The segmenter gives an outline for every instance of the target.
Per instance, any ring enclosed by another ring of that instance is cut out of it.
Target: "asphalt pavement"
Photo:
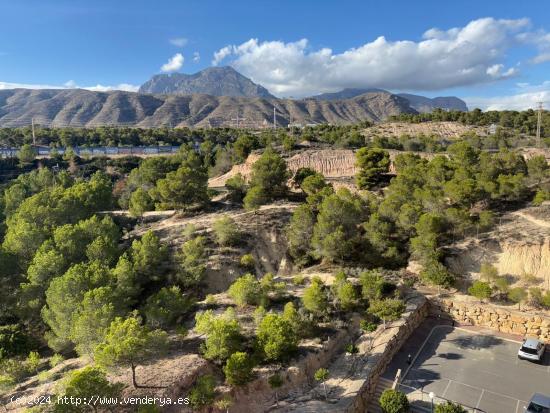
[[[433,392],[437,398],[449,399],[479,411],[490,413],[519,413],[524,411],[528,401],[536,391],[550,396],[550,347],[546,352],[543,362],[539,364],[517,359],[517,352],[521,343],[486,332],[481,333],[445,325],[429,325],[430,331],[426,326],[411,337],[411,343],[402,349],[384,376],[391,378],[398,367],[402,369],[402,389],[418,389],[423,398],[422,405],[426,407],[426,394]],[[407,364],[406,359],[411,354],[411,364]]]

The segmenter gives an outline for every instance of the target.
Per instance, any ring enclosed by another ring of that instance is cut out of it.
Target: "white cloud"
[[[212,59],[212,65],[216,66],[223,60],[227,57],[230,56],[235,48],[235,46],[226,46],[214,53],[213,61]]]
[[[193,62],[196,63],[200,62],[200,53],[198,52],[194,52],[193,55]]]
[[[541,53],[534,58],[532,60],[533,63],[537,64],[546,62],[550,61],[550,52],[546,53]]]
[[[166,64],[162,65],[161,70],[163,72],[173,72],[178,70],[182,67],[184,62],[184,58],[182,54],[178,53],[176,54],[170,58]]]
[[[531,44],[536,46],[538,50],[538,53],[530,62],[534,64],[538,64],[550,61],[550,34],[542,30],[537,30],[539,31],[531,32],[519,33],[517,36],[518,41],[525,44]]]
[[[140,88],[137,86],[125,83],[120,84],[111,86],[106,86],[99,84],[92,86],[78,86],[73,80],[69,80],[69,81],[62,85],[29,84],[16,83],[4,82],[0,81],[0,90],[21,88],[28,89],[73,89],[77,88],[82,89],[93,91],[102,91],[100,92],[119,90],[123,91],[136,92]]]
[[[188,41],[188,39],[183,37],[177,37],[179,38],[174,38],[169,40],[169,42],[173,45],[177,47],[183,47],[187,45]]]
[[[485,110],[525,110],[531,108],[533,109],[537,107],[538,102],[550,102],[550,81],[546,81],[539,85],[531,85],[527,83],[519,83],[518,88],[515,94],[489,97],[471,97],[463,98],[470,109],[477,108]]]
[[[225,60],[241,72],[280,96],[303,96],[339,90],[348,87],[374,87],[398,90],[434,90],[492,82],[519,74],[518,67],[506,67],[505,58],[510,49],[541,41],[542,34],[529,37],[530,23],[528,19],[502,20],[484,18],[472,21],[463,27],[446,30],[430,29],[423,34],[423,39],[417,42],[408,40],[390,41],[383,37],[337,54],[328,48],[312,50],[307,39],[286,43],[278,41],[260,41],[254,38],[240,45],[227,45],[214,53],[212,64],[217,65]]]
[[[93,91],[98,91],[103,92],[116,90],[132,92],[137,92],[139,88],[139,86],[137,86],[125,83],[124,83],[113,86],[105,86],[100,84],[94,85],[96,86],[83,87],[83,89],[85,89]]]

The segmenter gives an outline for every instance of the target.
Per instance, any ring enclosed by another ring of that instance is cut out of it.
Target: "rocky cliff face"
[[[249,97],[274,98],[267,89],[253,82],[229,66],[223,67],[211,67],[191,75],[180,73],[155,75],[140,87],[139,92],[151,94],[206,94],[216,96]]]
[[[504,215],[499,226],[493,231],[476,238],[467,239],[451,248],[446,263],[452,271],[458,274],[473,278],[478,278],[481,264],[485,262],[492,264],[498,269],[500,275],[507,275],[516,285],[538,284],[541,288],[550,290],[550,205],[533,208],[528,208]]]
[[[324,175],[326,179],[349,178],[354,178],[357,171],[355,164],[355,151],[348,149],[308,149],[286,158],[288,169],[293,175],[298,169],[306,167],[310,168]],[[259,154],[252,153],[243,164],[234,165],[230,171],[225,174],[209,179],[209,187],[223,187],[226,180],[239,173],[247,180],[252,172],[252,166],[259,157]],[[393,150],[389,150],[390,158],[392,160],[401,152]],[[434,154],[416,152],[419,156],[430,158]],[[390,172],[394,172],[393,163],[390,166]]]

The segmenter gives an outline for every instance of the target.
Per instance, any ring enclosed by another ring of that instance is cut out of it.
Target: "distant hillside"
[[[313,96],[309,98],[320,100],[328,100],[330,101],[335,100],[339,100],[352,98],[366,93],[373,93],[371,92],[380,93],[390,93],[384,90],[373,88],[366,89],[352,88],[347,88],[337,92],[329,93],[325,93]]]
[[[448,110],[468,111],[466,103],[462,100],[456,97],[441,97],[429,98],[418,95],[402,93],[396,95],[407,100],[412,108],[421,113],[430,112],[437,108]],[[310,97],[313,99],[334,101],[333,100],[349,99],[365,93],[379,92],[377,93],[391,93],[381,89],[371,89],[347,88],[338,92],[322,94]]]
[[[367,93],[351,99],[337,101],[274,99],[239,97],[219,97],[201,94],[185,95],[153,95],[119,91],[99,92],[77,89],[46,90],[13,89],[0,91],[0,127],[13,127],[30,125],[33,117],[36,123],[47,126],[73,126],[128,125],[144,127],[177,126],[200,127],[236,126],[236,116],[239,115],[239,127],[259,128],[271,125],[273,118],[273,107],[276,107],[278,125],[285,126],[290,122],[303,124],[320,123],[345,124],[354,123],[366,120],[381,121],[392,115],[403,113],[416,113],[404,98],[388,93]]]
[[[249,79],[230,67],[211,67],[191,75],[179,73],[169,74],[160,74],[154,76],[140,87],[139,92],[151,94],[175,94],[179,95],[190,94],[206,94],[214,96],[251,97],[274,98],[266,88],[256,84]]]
[[[420,95],[406,94],[402,93],[397,95],[408,100],[413,108],[419,112],[422,113],[430,112],[437,108],[448,110],[468,111],[466,103],[462,100],[456,97],[451,96],[447,97],[442,97],[428,98]]]

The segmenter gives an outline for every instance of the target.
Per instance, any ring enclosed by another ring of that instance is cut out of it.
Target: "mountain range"
[[[366,93],[350,99],[331,101],[308,99],[297,100],[242,97],[216,96],[202,94],[182,95],[154,95],[120,91],[100,92],[78,89],[12,89],[0,91],[0,127],[29,126],[33,118],[35,123],[47,126],[63,126],[86,127],[105,125],[128,125],[144,127],[177,126],[200,127],[235,126],[259,128],[273,125],[273,107],[275,107],[277,125],[285,127],[288,123],[309,124],[325,123],[340,124],[349,124],[366,120],[381,121],[389,116],[404,113],[416,113],[409,105],[407,100],[389,93]]]
[[[175,126],[202,127],[235,126],[258,128],[272,125],[274,108],[277,125],[330,123],[335,124],[349,124],[366,120],[378,122],[396,114],[427,112],[439,107],[444,109],[467,110],[465,103],[456,97],[427,98],[422,96],[406,94],[394,94],[381,89],[347,89],[334,93],[327,93],[303,99],[276,99],[268,90],[242,75],[230,67],[212,67],[192,75],[181,74],[157,75],[142,85],[138,93],[121,91],[101,92],[78,89],[20,89],[0,90],[0,127],[28,126],[33,122],[44,125],[83,127],[105,125],[127,125],[145,127]]]
[[[193,74],[160,74],[154,76],[139,88],[139,93],[185,95],[198,93],[216,96],[245,97],[275,98],[267,89],[241,74],[230,66],[211,67]],[[436,109],[467,111],[466,103],[457,97],[441,97],[429,98],[418,95],[401,93],[397,95],[407,100],[412,108],[421,113],[430,112]],[[353,98],[368,93],[391,93],[385,90],[374,88],[348,88],[337,92],[318,94],[309,99],[334,101]]]
[[[421,113],[425,113],[430,112],[437,108],[448,110],[468,111],[466,103],[462,100],[456,97],[440,97],[430,98],[418,95],[403,93],[396,94],[407,100],[412,108]],[[391,93],[381,89],[364,89],[348,88],[341,91],[332,93],[328,93],[312,96],[311,99],[326,100],[330,100],[331,101],[351,98],[365,93],[380,92]]]

